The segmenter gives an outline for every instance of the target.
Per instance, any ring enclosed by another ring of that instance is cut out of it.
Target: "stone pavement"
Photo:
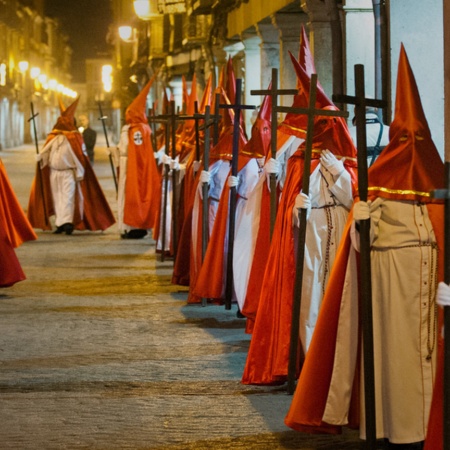
[[[104,232],[75,232],[71,237],[38,231],[38,240],[25,244],[16,251],[28,279],[0,292],[0,450],[15,449],[137,449],[295,449],[312,450],[359,449],[361,445],[356,432],[347,430],[340,436],[311,436],[292,431],[282,423],[291,401],[284,388],[243,386],[240,382],[250,338],[244,332],[244,321],[236,318],[236,310],[227,311],[221,306],[186,305],[187,288],[171,285],[172,261],[158,262],[153,239],[149,238],[137,241],[121,240],[114,226]],[[34,147],[26,146],[0,152],[16,193],[25,209],[34,170]],[[95,171],[112,207],[116,212],[115,192],[105,149],[97,146]]]

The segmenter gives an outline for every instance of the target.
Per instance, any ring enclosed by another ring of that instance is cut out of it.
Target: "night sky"
[[[106,38],[108,27],[112,22],[112,17],[111,4],[110,0],[45,0],[45,14],[48,16],[58,18],[62,25],[63,32],[69,36],[71,46],[73,50],[72,62],[73,74],[73,82],[81,82],[85,81],[85,69],[84,60],[88,58],[103,57],[110,51]]]

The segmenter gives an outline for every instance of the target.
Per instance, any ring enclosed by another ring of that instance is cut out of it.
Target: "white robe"
[[[75,195],[78,189],[79,201],[78,206],[81,218],[83,217],[83,197],[79,182],[84,178],[84,168],[73,151],[67,138],[64,134],[59,134],[47,143],[40,151],[41,163],[42,167],[48,165],[50,169],[50,181],[55,214],[55,225],[58,227],[64,224],[69,223],[73,224],[75,208]]]
[[[128,152],[128,148],[129,140],[128,133],[130,125],[126,124],[122,127],[118,149],[118,162],[119,172],[117,205],[118,203],[118,228],[120,233],[129,232],[132,228],[132,227],[124,223],[125,188],[127,174]]]
[[[376,420],[377,438],[385,438],[396,444],[418,442],[425,439],[436,365],[436,330],[433,304],[436,292],[437,258],[436,240],[426,206],[408,201],[395,201],[378,198],[371,205],[371,231],[372,237],[371,260],[375,374]],[[358,328],[358,288],[354,252],[352,251],[345,280],[341,306],[333,373],[323,420],[330,424],[345,425],[348,421],[347,414],[357,356]],[[361,408],[361,438],[365,438],[364,404]],[[361,399],[364,399],[362,383]]]
[[[300,318],[300,337],[305,355],[309,347],[316,323],[325,289],[336,255],[344,228],[347,221],[348,213],[353,203],[351,178],[349,173],[344,169],[338,177],[334,177],[319,164],[311,174],[310,183],[311,210],[307,222],[303,272]],[[294,237],[299,235],[294,229]],[[295,252],[297,249],[297,242],[295,242]]]
[[[226,160],[219,160],[210,165],[209,171],[211,177],[209,187],[209,192],[208,196],[209,200],[208,214],[208,221],[209,233],[211,233],[213,228],[221,195],[230,171],[230,162]],[[197,234],[200,226],[199,221],[199,213],[202,207],[202,183],[199,181],[196,191],[194,201],[192,219],[192,223],[191,248],[193,252],[193,259],[198,262],[202,255],[197,255],[198,239],[202,237]]]
[[[258,177],[250,182],[247,180],[249,172],[240,174],[243,184],[238,186],[238,192],[240,196],[236,209],[236,220],[233,255],[233,275],[234,295],[241,311],[243,309],[249,280],[260,222],[261,202],[264,182],[267,182],[267,175],[264,167],[263,170],[253,174]],[[281,161],[281,166],[285,168],[287,159],[296,151],[302,140],[294,136],[290,136],[288,140],[277,150],[277,160]],[[252,170],[257,170],[254,165]],[[280,176],[280,179],[285,177]]]

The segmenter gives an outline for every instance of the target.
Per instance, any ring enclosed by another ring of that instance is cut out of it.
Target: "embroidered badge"
[[[143,141],[142,133],[140,131],[136,131],[133,136],[134,143],[137,145],[142,145]]]

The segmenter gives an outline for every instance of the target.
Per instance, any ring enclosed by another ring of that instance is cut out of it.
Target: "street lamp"
[[[140,19],[147,21],[154,17],[159,15],[158,6],[158,0],[134,0],[133,5],[134,3],[134,8],[137,15]]]
[[[123,26],[119,26],[118,28],[118,32],[121,39],[126,42],[130,42],[132,38],[133,33],[133,29],[131,26],[125,25]]]

